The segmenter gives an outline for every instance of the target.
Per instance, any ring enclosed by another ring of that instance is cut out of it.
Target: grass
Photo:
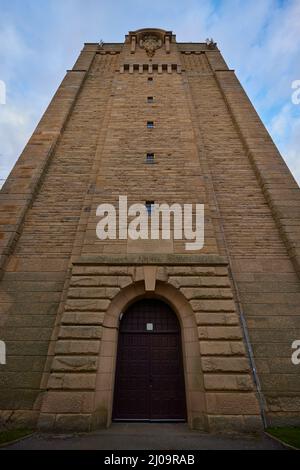
[[[300,449],[300,427],[270,427],[272,428],[267,428],[267,432],[275,437],[292,446],[298,449]]]
[[[0,434],[0,445],[6,444],[26,436],[32,434],[32,430],[26,429],[13,429],[11,430],[1,431]]]

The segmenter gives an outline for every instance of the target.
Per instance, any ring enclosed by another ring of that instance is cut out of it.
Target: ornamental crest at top
[[[176,36],[170,31],[166,31],[161,29],[153,28],[146,28],[135,31],[130,31],[128,35],[126,35],[126,42],[130,43],[131,53],[134,54],[138,46],[142,49],[144,49],[149,58],[152,58],[157,50],[163,47],[165,47],[166,54],[170,54],[171,43],[176,41]]]
[[[153,35],[145,35],[143,39],[140,40],[140,47],[144,49],[149,57],[153,57],[155,53],[156,50],[162,47],[162,40]]]

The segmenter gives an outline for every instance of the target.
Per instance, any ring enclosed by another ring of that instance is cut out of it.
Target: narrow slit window
[[[148,104],[149,103],[153,103],[154,101],[154,97],[152,96],[148,96],[147,99]]]
[[[146,156],[146,163],[149,164],[153,164],[155,161],[155,157],[154,153],[147,153]]]
[[[148,82],[153,82],[153,77],[148,77]]]
[[[154,201],[146,201],[145,204],[148,214],[150,215],[152,212],[154,204]]]
[[[149,129],[153,129],[154,127],[154,122],[152,121],[147,121],[147,128]]]

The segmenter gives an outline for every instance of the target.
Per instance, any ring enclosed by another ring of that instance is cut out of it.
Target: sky
[[[0,0],[0,179],[5,179],[8,175],[68,69],[72,68],[84,42],[123,42],[127,31],[148,27],[154,27],[174,31],[179,42],[202,42],[211,37],[216,41],[229,67],[235,70],[238,77],[298,183],[300,183],[300,105],[292,102],[292,84],[298,79],[300,84],[300,0],[109,0]],[[3,104],[3,84],[6,88],[5,103]]]

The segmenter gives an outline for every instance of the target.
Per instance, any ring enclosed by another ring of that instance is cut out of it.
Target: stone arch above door
[[[100,426],[109,426],[111,417],[119,316],[131,303],[140,298],[153,297],[160,298],[170,305],[177,315],[181,325],[188,417],[189,427],[214,431],[226,429],[252,430],[261,429],[260,411],[253,381],[249,359],[247,355],[240,322],[235,305],[226,260],[220,256],[204,255],[147,254],[139,255],[128,254],[81,258],[73,263],[70,283],[66,293],[66,298],[61,307],[62,314],[58,319],[42,384],[44,391],[39,422],[40,428],[54,430],[88,431]]]
[[[103,330],[99,358],[96,386],[95,409],[95,419],[104,424],[105,420],[108,426],[111,421],[115,373],[119,322],[120,314],[125,311],[130,305],[140,299],[147,298],[158,298],[169,304],[172,309],[177,316],[181,325],[183,358],[185,379],[188,421],[191,428],[206,429],[205,410],[205,401],[199,342],[195,316],[188,302],[180,292],[173,286],[161,281],[156,282],[155,290],[151,292],[146,292],[144,281],[138,281],[121,290],[119,294],[113,299],[105,315],[103,322]]]

